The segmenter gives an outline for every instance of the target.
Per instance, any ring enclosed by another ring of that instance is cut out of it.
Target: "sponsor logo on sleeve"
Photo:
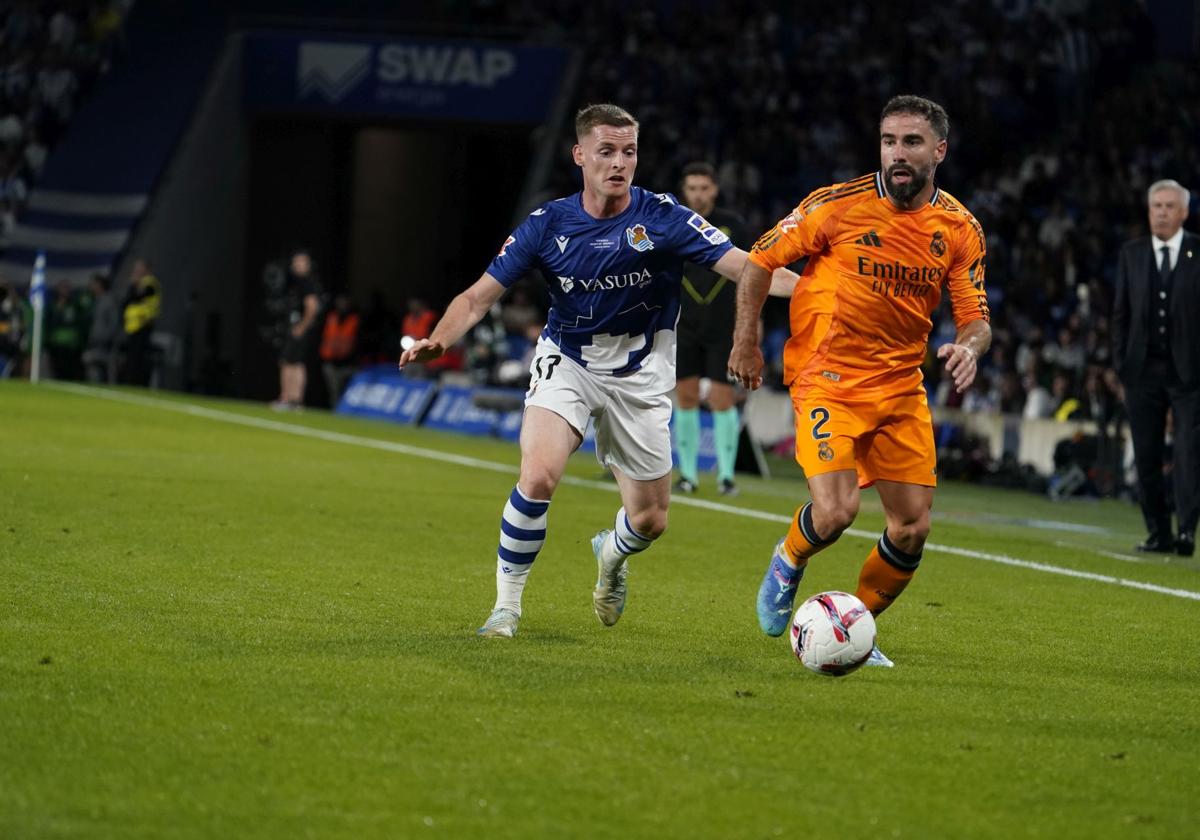
[[[654,243],[648,235],[644,225],[637,224],[626,229],[626,238],[630,246],[639,252],[645,252],[654,249]]]
[[[803,217],[798,208],[783,218],[778,225],[781,232],[786,233],[796,229]]]
[[[497,256],[501,257],[505,256],[508,247],[515,242],[515,236],[510,235],[505,241],[502,246]]]
[[[693,213],[688,220],[686,224],[694,229],[706,240],[713,245],[718,245],[723,244],[729,241],[728,236],[720,229],[714,226],[697,213]]]

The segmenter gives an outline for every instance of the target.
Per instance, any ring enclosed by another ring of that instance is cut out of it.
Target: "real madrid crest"
[[[834,452],[831,445],[826,441],[821,441],[818,447],[818,457],[823,461],[832,461],[834,457]]]
[[[929,246],[930,252],[936,257],[942,257],[946,251],[946,244],[943,232],[939,230],[934,232]]]

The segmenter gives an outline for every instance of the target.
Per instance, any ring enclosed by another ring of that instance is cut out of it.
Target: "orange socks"
[[[868,556],[861,570],[856,595],[874,615],[878,615],[895,601],[913,578],[921,560],[922,553],[910,554],[897,547],[885,531]],[[796,568],[803,569],[811,557],[835,541],[840,534],[835,534],[823,539],[814,531],[811,502],[802,507],[792,521],[783,543],[784,559]]]
[[[858,587],[855,594],[869,609],[876,616],[887,608],[903,591],[913,577],[921,560],[921,553],[910,554],[901,550],[892,543],[885,531],[870,553],[861,570]]]
[[[801,508],[791,522],[784,543],[785,558],[798,568],[804,567],[812,556],[832,543],[836,537],[829,539],[822,539],[817,535],[812,523],[811,501]]]

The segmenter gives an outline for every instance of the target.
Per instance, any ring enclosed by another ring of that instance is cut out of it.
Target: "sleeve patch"
[[[687,221],[688,226],[697,231],[697,233],[712,245],[719,245],[729,242],[729,237],[722,231],[718,228],[714,226],[697,213],[693,213]]]

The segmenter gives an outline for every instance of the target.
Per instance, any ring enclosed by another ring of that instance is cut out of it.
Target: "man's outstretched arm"
[[[485,272],[474,284],[454,298],[428,338],[418,340],[400,355],[399,367],[403,368],[406,364],[426,362],[439,357],[468,331],[479,322],[507,289],[490,274]]]
[[[740,281],[745,265],[749,264],[748,253],[734,246],[713,265],[713,270],[736,283]],[[782,267],[775,270],[770,276],[769,296],[790,298],[799,275],[786,268]]]

